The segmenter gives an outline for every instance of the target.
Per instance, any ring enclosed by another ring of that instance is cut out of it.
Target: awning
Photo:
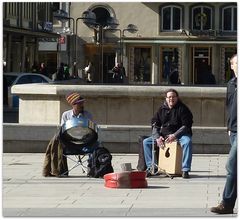
[[[221,44],[236,45],[237,43],[237,41],[226,41],[220,40],[222,41],[212,40],[214,41],[208,40],[201,40],[203,41],[197,40],[159,40],[144,40],[138,39],[140,40],[128,39],[124,40],[123,38],[123,42],[126,43],[133,43],[150,44]]]
[[[48,38],[46,37],[52,38],[56,38],[60,37],[60,35],[56,33],[40,31],[35,31],[26,29],[22,29],[10,27],[4,27],[3,29],[3,33],[13,33],[21,35],[27,35],[35,37],[44,38]]]

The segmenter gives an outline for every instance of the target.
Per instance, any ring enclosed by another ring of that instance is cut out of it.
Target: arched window
[[[96,22],[102,25],[103,27],[108,26],[108,18],[110,17],[110,13],[109,12],[106,8],[102,7],[96,7],[96,8],[92,10],[96,15]]]
[[[233,31],[237,31],[237,6],[227,6],[222,8],[222,30],[225,31],[229,31],[227,32]]]
[[[192,8],[192,20],[191,18],[192,24],[192,30],[199,30],[203,31],[204,30],[208,30],[213,29],[212,24],[212,8],[207,6],[196,6]]]
[[[173,31],[178,30],[182,28],[182,8],[178,6],[172,5],[173,6],[168,6],[162,7],[161,12],[162,17],[161,22],[161,30],[164,31]]]

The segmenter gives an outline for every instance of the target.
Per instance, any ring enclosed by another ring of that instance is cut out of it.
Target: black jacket
[[[227,126],[228,130],[232,131],[233,132],[237,132],[237,78],[235,77],[228,82],[227,91],[226,101],[227,113]]]
[[[176,138],[178,138],[178,139],[183,135],[188,135],[192,136],[192,129],[191,129],[193,121],[193,116],[191,112],[188,107],[179,100],[175,106],[171,109],[168,106],[166,102],[163,103],[155,114],[152,119],[153,133],[152,133],[154,138],[158,138],[161,136],[165,137],[170,134],[175,134]]]

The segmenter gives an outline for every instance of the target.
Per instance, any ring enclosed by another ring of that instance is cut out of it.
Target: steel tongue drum
[[[74,118],[70,120],[67,120],[62,126],[61,139],[66,143],[70,145],[80,146],[86,146],[91,145],[96,142],[98,138],[98,134],[97,125],[92,121],[88,119],[83,116],[82,116],[78,118]]]

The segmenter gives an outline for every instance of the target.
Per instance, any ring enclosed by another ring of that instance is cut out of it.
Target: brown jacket
[[[60,176],[60,175],[68,170],[67,161],[66,157],[63,156],[63,152],[64,144],[60,141],[59,136],[59,131],[50,141],[48,145],[46,150],[43,168],[43,176],[47,177],[48,176]]]

